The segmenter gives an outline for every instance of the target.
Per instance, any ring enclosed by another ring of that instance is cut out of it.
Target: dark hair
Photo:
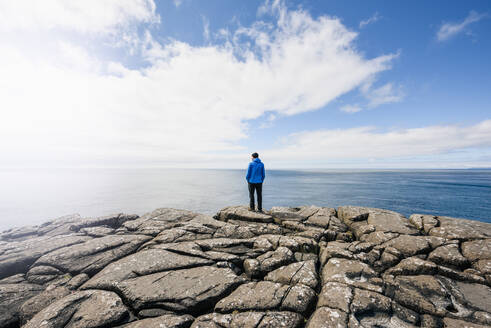
[[[258,156],[259,156],[257,152],[253,152],[255,153],[252,153],[252,157],[254,158],[258,158]]]

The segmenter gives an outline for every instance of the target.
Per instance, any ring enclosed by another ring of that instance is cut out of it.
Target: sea
[[[222,169],[108,169],[0,169],[0,231],[15,227],[40,224],[45,221],[69,214],[78,213],[84,217],[102,216],[116,213],[143,214],[161,207],[185,209],[213,215],[223,207],[248,203],[248,191],[244,170]],[[263,190],[263,208],[268,209],[274,206],[291,206],[312,205],[332,207],[351,205],[381,208],[396,211],[408,217],[415,213],[457,217],[486,222],[491,222],[491,170],[354,170],[316,169],[312,170],[267,170]]]

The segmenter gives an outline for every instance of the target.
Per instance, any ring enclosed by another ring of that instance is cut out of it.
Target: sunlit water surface
[[[46,220],[77,212],[83,216],[99,216],[119,212],[143,214],[159,207],[169,207],[187,209],[203,213],[213,214],[225,206],[249,203],[244,170],[152,169],[62,169],[52,170],[31,169],[27,170],[0,170],[0,231],[15,226],[38,224]],[[396,170],[392,171],[348,170],[268,170],[263,189],[264,196],[263,207],[312,205],[335,207],[342,205],[357,205],[390,209],[408,216],[414,213],[423,213],[452,216],[491,222],[491,170]]]

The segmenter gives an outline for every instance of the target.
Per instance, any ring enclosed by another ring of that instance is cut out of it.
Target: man
[[[248,183],[249,190],[250,204],[249,210],[254,211],[255,206],[254,195],[255,190],[257,194],[258,204],[258,212],[262,213],[262,184],[265,178],[265,172],[264,165],[258,157],[258,153],[252,153],[252,160],[249,164],[246,179]]]

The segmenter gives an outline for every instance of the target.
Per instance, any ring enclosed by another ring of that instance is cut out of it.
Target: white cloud
[[[355,113],[361,111],[362,109],[359,105],[355,104],[356,105],[346,105],[341,107],[340,110],[347,113]]]
[[[374,108],[379,106],[383,104],[395,103],[400,101],[403,99],[404,95],[400,87],[394,87],[393,83],[389,82],[377,88],[372,88],[370,83],[365,85],[361,88],[362,92],[368,101],[367,108]]]
[[[209,41],[210,37],[210,35],[209,20],[204,16],[202,16],[203,24],[203,36],[206,41]]]
[[[73,0],[17,0],[13,1],[3,0],[0,4],[0,31],[13,33],[14,31],[39,29],[43,30],[62,29],[85,33],[112,33],[117,28],[122,28],[136,22],[157,22],[159,18],[155,11],[156,7],[153,0],[85,0],[81,1]]]
[[[398,158],[408,159],[406,165],[423,156],[438,156],[443,154],[475,148],[491,147],[491,120],[486,120],[477,124],[468,126],[446,125],[420,127],[422,128],[399,129],[388,131],[379,131],[374,127],[361,127],[346,129],[341,129],[310,131],[292,134],[284,142],[285,146],[263,152],[265,156],[279,163],[295,158],[300,160],[295,164],[310,161],[315,161],[323,166],[327,166],[331,163],[347,162],[351,160],[359,162],[362,166],[377,160],[392,161]]]
[[[376,22],[382,18],[377,11],[376,13],[367,19],[366,20],[362,20],[359,24],[359,27],[360,29],[365,27],[368,25]]]
[[[136,45],[144,43],[143,55],[149,62],[145,68],[128,68],[118,61],[99,58],[86,44],[64,39],[58,34],[45,34],[46,38],[60,38],[53,47],[53,56],[38,55],[45,50],[36,44],[31,49],[19,48],[16,43],[3,42],[0,46],[0,106],[3,118],[0,122],[0,149],[3,166],[20,165],[130,165],[182,163],[202,163],[224,152],[236,159],[243,150],[239,145],[248,135],[247,121],[269,113],[276,115],[291,115],[318,109],[340,96],[372,80],[380,72],[388,69],[395,55],[389,54],[370,59],[365,59],[353,44],[357,34],[349,30],[336,18],[324,16],[315,19],[303,10],[290,11],[277,1],[270,9],[276,20],[273,25],[259,22],[231,33],[229,42],[198,47],[177,41],[161,44],[147,31]],[[154,2],[140,1],[94,2],[93,12],[79,3],[66,12],[63,1],[46,2],[56,10],[31,26],[11,23],[14,28],[36,29],[40,26],[81,31],[105,31],[117,26],[133,27],[143,21],[150,23],[155,15]],[[11,22],[24,15],[33,18],[39,14],[38,9],[28,9],[24,2],[15,11],[9,1]],[[66,13],[73,18],[73,25],[66,17],[59,18]],[[58,58],[65,58],[61,64]]]
[[[463,21],[459,22],[451,23],[444,23],[437,32],[437,41],[443,41],[447,40],[456,35],[464,31],[469,24],[477,22],[486,17],[487,17],[487,14],[480,14],[472,10],[467,17]]]
[[[173,2],[176,8],[177,7],[178,7],[182,4],[183,0],[173,0]]]

